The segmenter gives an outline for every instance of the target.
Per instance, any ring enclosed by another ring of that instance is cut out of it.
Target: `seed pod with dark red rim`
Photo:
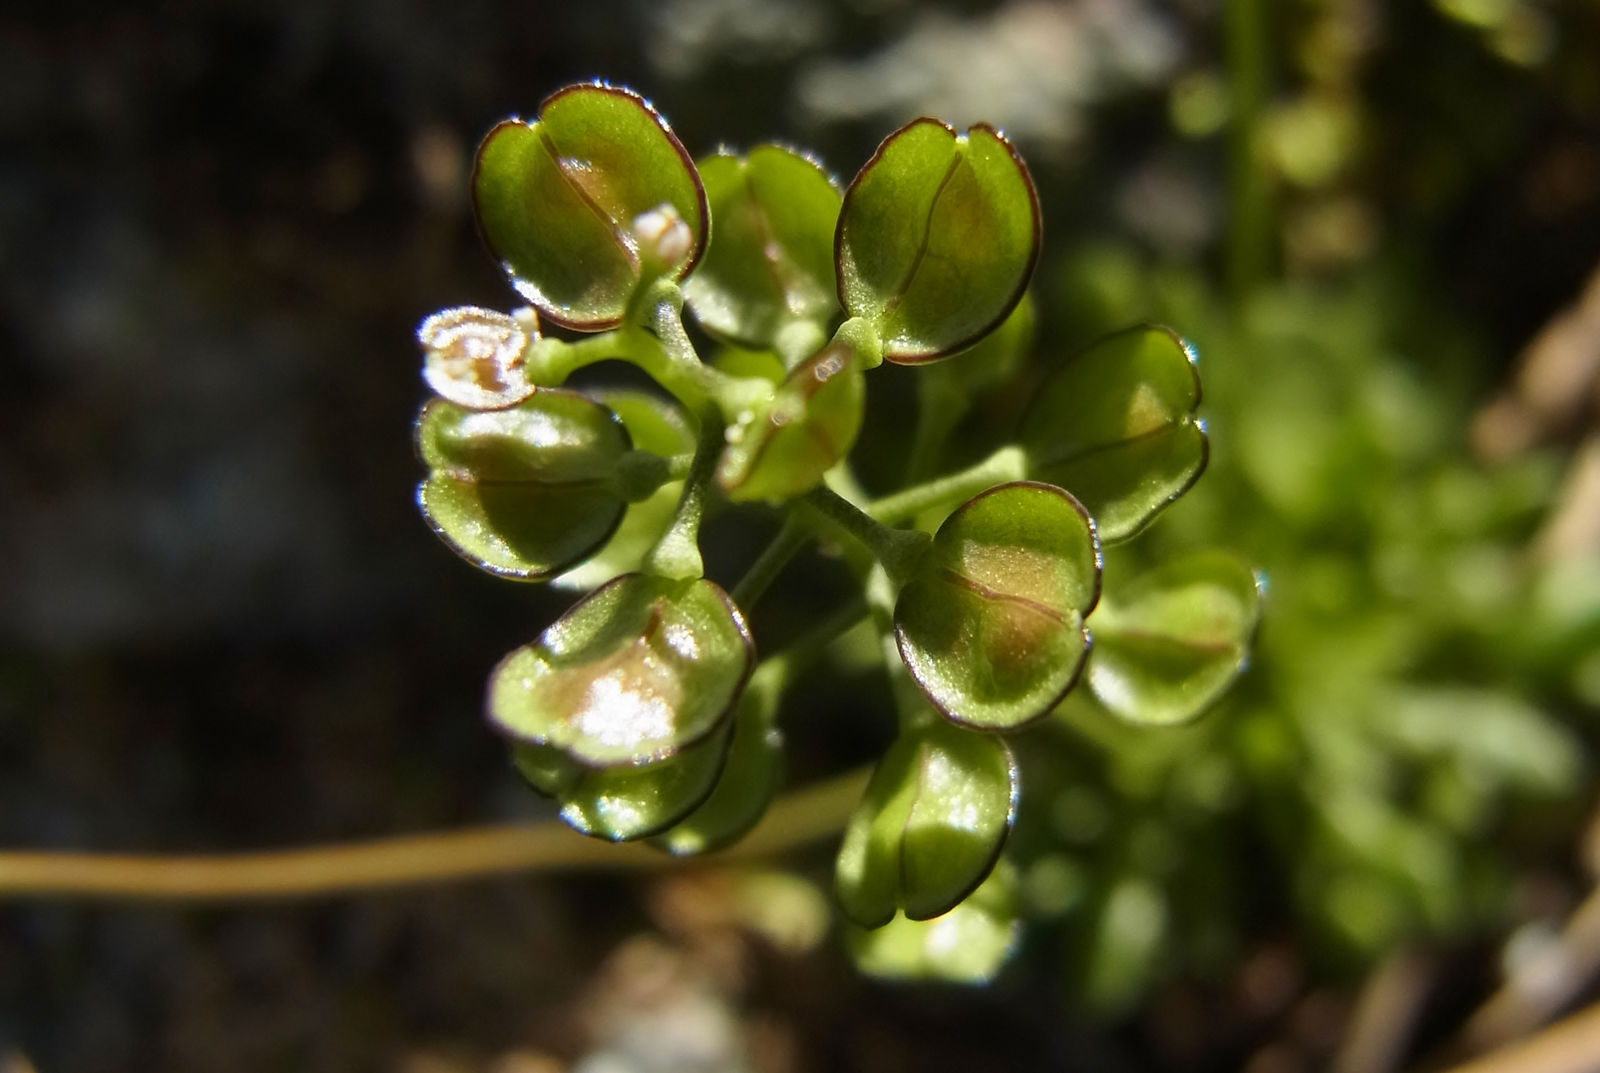
[[[515,742],[556,747],[581,765],[596,767],[643,764],[668,757],[718,730],[733,707],[753,666],[754,647],[745,619],[720,587],[707,579],[671,580],[645,574],[629,574],[610,582],[572,607],[534,642],[508,654],[491,676],[487,704],[490,723]]]
[[[903,732],[880,760],[862,800],[846,828],[836,864],[836,894],[847,917],[869,928],[887,923],[899,909],[912,920],[928,919],[949,911],[977,888],[995,865],[1014,818],[1018,775],[1010,748],[999,738],[971,733],[929,718],[923,726]]]
[[[715,223],[706,254],[685,286],[687,303],[701,326],[724,340],[755,348],[774,348],[785,330],[798,322],[814,325],[819,335],[838,314],[833,253],[833,238],[842,196],[827,173],[811,158],[778,145],[762,145],[742,157],[723,152],[703,159],[698,165]]]
[[[1069,494],[1049,484],[1018,482],[997,486],[969,500],[946,519],[913,576],[904,584],[895,605],[894,624],[900,653],[910,674],[937,709],[953,722],[981,729],[1010,731],[1046,714],[1075,684],[1091,643],[1084,619],[1100,597],[1100,550],[1091,518]]]
[[[770,401],[746,414],[728,431],[728,442],[718,466],[717,479],[730,499],[737,501],[782,500],[797,497],[819,484],[824,474],[848,454],[860,430],[865,406],[865,384],[859,356],[848,344],[836,341],[796,366],[778,386]]]
[[[961,134],[938,120],[922,117],[888,136],[847,188],[834,241],[840,301],[848,314],[874,323],[885,360],[910,365],[949,355],[978,341],[1003,321],[1022,296],[1037,260],[1041,231],[1037,194],[1025,165],[1007,140],[994,128],[980,124]]]
[[[618,324],[652,257],[666,262],[655,267],[681,280],[703,253],[709,229],[705,193],[691,158],[660,115],[638,93],[597,83],[568,86],[545,99],[535,121],[508,119],[491,130],[478,149],[472,181],[473,198],[480,232],[518,291],[550,321],[576,330],[601,330]]]
[[[1112,589],[1090,617],[1097,643],[1087,673],[1089,687],[1101,704],[1121,718],[1138,724],[1161,725],[1180,723],[1197,716],[1224,693],[1243,670],[1260,613],[1264,583],[1261,575],[1227,552],[1211,551],[1176,559]]]
[[[1204,426],[1195,416],[1201,394],[1194,349],[1170,328],[1143,326],[1110,335],[1062,364],[1040,387],[1020,424],[1019,437],[1028,455],[1028,474],[1034,478],[1057,484],[1071,492],[1095,517],[1102,540],[1110,542],[1131,538],[1196,481],[1207,462],[1208,450]]]
[[[417,423],[418,450],[431,473],[418,489],[418,503],[434,531],[462,557],[492,574],[522,580],[542,580],[560,573],[597,550],[614,532],[628,504],[608,479],[631,447],[627,432],[610,409],[576,392],[542,389],[515,408],[483,412],[466,410],[438,398],[424,406]]]

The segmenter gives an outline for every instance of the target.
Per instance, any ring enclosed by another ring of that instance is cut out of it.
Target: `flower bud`
[[[637,242],[641,256],[664,267],[675,267],[686,259],[694,247],[694,235],[676,208],[670,203],[664,202],[654,208],[635,217],[631,225],[633,235]]]
[[[538,338],[537,319],[532,310],[519,311],[520,318],[478,307],[464,306],[439,312],[427,318],[418,329],[417,337],[424,349],[423,377],[431,389],[448,401],[469,410],[496,410],[508,408],[530,397],[537,388],[523,376],[524,351],[531,341]]]

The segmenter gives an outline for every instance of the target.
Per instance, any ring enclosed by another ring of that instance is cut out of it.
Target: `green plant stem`
[[[637,326],[626,327],[573,342],[544,338],[530,348],[526,362],[529,380],[542,387],[559,386],[580,369],[605,360],[624,360],[639,367],[692,412],[698,412],[714,394],[713,370],[696,362],[692,364],[670,357],[657,336]]]
[[[872,321],[862,317],[853,317],[844,321],[835,332],[832,343],[849,347],[863,371],[869,371],[882,364],[883,358],[881,337],[877,325]]]
[[[701,858],[675,858],[640,844],[617,845],[581,836],[560,822],[478,827],[444,834],[396,837],[351,844],[254,853],[162,856],[38,851],[0,851],[0,900],[31,898],[221,902],[350,895],[369,890],[463,881],[511,873],[664,869],[708,863],[728,863],[768,857],[834,834],[843,828],[864,789],[869,773],[865,767],[781,797],[758,825],[735,847]]]
[[[824,474],[824,484],[853,504],[859,507],[869,502],[871,498],[860,484],[849,464],[848,458],[841,461]]]
[[[899,725],[903,729],[911,725],[929,710],[927,701],[907,671],[900,653],[894,622],[894,611],[899,589],[880,564],[869,571],[865,579],[865,599],[876,633],[883,666],[890,685]]]
[[[667,481],[686,480],[692,471],[695,456],[693,452],[688,452],[674,455],[667,460]]]
[[[708,405],[701,409],[699,438],[672,523],[643,561],[645,572],[678,580],[703,577],[704,567],[698,544],[698,536],[704,513],[706,500],[724,440],[724,426],[716,410]]]
[[[847,536],[870,552],[884,568],[895,584],[903,584],[915,569],[931,540],[929,535],[920,531],[895,529],[881,523],[827,486],[821,484],[791,504],[804,515],[832,531]]]
[[[697,394],[696,408],[708,399],[717,405],[725,424],[735,423],[744,412],[771,398],[774,386],[766,379],[733,377],[703,362],[688,335],[682,319],[683,296],[681,288],[667,279],[652,285],[650,327],[659,346],[654,354],[661,359],[655,367],[644,366],[644,370],[682,401],[685,397],[680,390]]]
[[[669,280],[660,280],[650,286],[641,301],[649,325],[633,323],[574,342],[551,338],[541,339],[530,347],[525,360],[528,379],[540,386],[559,386],[582,367],[612,359],[627,361],[641,369],[691,412],[699,413],[709,401],[717,406],[725,423],[771,395],[773,386],[765,379],[732,377],[702,362],[682,322],[682,291]]]
[[[871,517],[884,524],[896,524],[912,520],[925,511],[937,508],[952,507],[997,484],[1026,479],[1026,454],[1019,446],[1003,447],[971,467],[873,501],[865,509]]]
[[[736,606],[747,612],[760,598],[793,557],[807,541],[809,535],[804,527],[789,519],[769,544],[765,547],[731,591],[730,596]]]
[[[903,484],[916,485],[928,480],[951,433],[967,411],[967,397],[956,389],[949,379],[938,375],[934,370],[927,370],[917,381],[917,415]]]
[[[1228,139],[1229,173],[1229,213],[1226,240],[1227,281],[1233,301],[1237,305],[1265,278],[1271,258],[1273,238],[1270,179],[1260,154],[1260,128],[1270,86],[1267,0],[1226,0],[1224,16],[1225,49],[1231,111]]]
[[[674,362],[687,366],[703,366],[688,334],[682,320],[683,295],[681,289],[668,281],[662,281],[652,286],[647,296],[649,324],[665,353]]]
[[[760,823],[734,847],[698,858],[676,858],[641,844],[618,845],[581,836],[562,823],[486,826],[442,834],[403,836],[358,843],[264,852],[208,855],[140,855],[39,851],[0,851],[0,901],[30,898],[206,903],[345,896],[374,890],[466,881],[519,872],[636,871],[734,863],[770,857],[837,833],[843,828],[865,788],[870,771],[863,767],[779,798]],[[804,669],[865,613],[861,605],[853,602],[763,664],[769,674],[787,677]]]
[[[611,359],[632,360],[633,343],[628,332],[610,331],[586,337],[576,342],[569,342],[555,338],[542,338],[529,347],[525,356],[525,371],[529,381],[540,387],[556,387],[564,383],[574,372],[588,365]]]

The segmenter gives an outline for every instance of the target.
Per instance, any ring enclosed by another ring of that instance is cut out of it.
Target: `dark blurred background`
[[[813,148],[845,180],[886,130],[919,112],[1003,124],[1027,157],[1046,199],[1045,287],[1073,278],[1059,257],[1074,243],[1114,239],[1146,259],[1224,277],[1228,189],[1221,6],[1216,0],[915,3],[905,0],[669,0],[563,4],[215,1],[125,8],[13,4],[0,26],[0,846],[227,852],[549,815],[515,780],[477,711],[485,671],[548,622],[566,597],[497,582],[448,555],[416,515],[410,424],[423,395],[414,328],[432,310],[461,303],[508,307],[512,296],[476,236],[464,183],[480,133],[568,82],[603,76],[649,95],[693,153],[776,138]],[[1021,975],[983,993],[864,984],[831,941],[787,945],[732,926],[732,879],[653,881],[514,879],[289,906],[197,910],[29,903],[0,905],[0,1069],[54,1071],[263,1069],[436,1071],[1159,1068],[1228,1068],[1252,1052],[1249,1036],[1197,1048],[1182,1061],[1151,1042],[1149,1026],[1094,1027],[1064,1013],[1057,983]],[[1303,1],[1275,13],[1274,94],[1314,113],[1282,128],[1281,234],[1266,257],[1273,273],[1313,280],[1397,247],[1480,339],[1484,398],[1537,327],[1577,295],[1600,250],[1600,16],[1592,3],[1512,4],[1535,22],[1508,30],[1453,7]],[[842,768],[819,738],[797,761],[800,779]],[[1080,324],[1045,311],[1046,346],[1081,342]],[[1306,60],[1319,18],[1337,38]],[[828,850],[796,862],[825,878]]]

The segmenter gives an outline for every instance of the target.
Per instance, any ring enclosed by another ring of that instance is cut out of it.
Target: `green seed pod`
[[[760,819],[779,788],[783,765],[783,736],[776,724],[782,674],[764,673],[771,665],[755,670],[731,723],[732,740],[725,764],[710,795],[694,810],[653,840],[653,844],[676,856],[709,852],[729,845],[749,831]]]
[[[566,87],[543,101],[537,121],[507,120],[493,128],[479,147],[471,186],[480,232],[518,291],[550,321],[569,328],[590,331],[612,327],[621,320],[633,292],[649,270],[680,279],[695,265],[706,245],[708,213],[705,193],[688,153],[648,102],[631,91],[596,83]]]
[[[860,430],[865,408],[865,385],[859,357],[849,345],[837,341],[796,366],[779,385],[771,400],[762,408],[751,411],[729,431],[729,443],[719,463],[717,478],[729,498],[736,501],[783,500],[799,496],[817,485],[825,473],[848,454]]]
[[[1171,562],[1108,592],[1089,620],[1097,643],[1088,670],[1088,685],[1105,708],[1132,723],[1173,724],[1195,717],[1225,692],[1243,670],[1260,612],[1262,580],[1254,571],[1227,553],[1208,552]]]
[[[671,755],[716,731],[731,710],[752,667],[753,643],[742,615],[719,586],[705,579],[671,580],[644,574],[630,574],[616,579],[580,601],[531,644],[511,652],[494,671],[489,685],[488,714],[492,725],[515,741],[556,747],[581,764],[593,767],[645,764]]]
[[[1022,296],[1037,259],[1041,231],[1037,196],[1027,169],[1008,141],[995,129],[981,124],[962,134],[940,121],[926,118],[913,121],[886,138],[846,191],[834,243],[840,301],[849,315],[873,321],[882,340],[884,359],[910,365],[943,357],[973,344],[1002,322]]]
[[[640,570],[647,554],[671,525],[684,486],[681,479],[663,482],[648,498],[630,503],[618,527],[605,545],[579,565],[552,580],[554,586],[588,591],[618,576]],[[697,433],[682,408],[671,400],[641,391],[624,389],[596,389],[589,394],[616,414],[629,434],[636,449],[667,459],[693,452]]]
[[[1014,817],[1018,777],[1013,756],[1002,738],[971,733],[931,719],[924,726],[901,734],[879,762],[862,800],[846,829],[836,865],[836,894],[847,917],[865,927],[887,924],[899,909],[911,920],[925,920],[948,912],[976,889],[995,865]]]
[[[844,938],[858,970],[870,976],[894,980],[927,980],[970,985],[985,984],[994,978],[1014,951],[1022,931],[1016,870],[1003,859],[973,893],[944,915],[921,921],[899,916],[881,927],[869,929],[847,923]]]
[[[1194,417],[1201,395],[1194,351],[1183,339],[1165,327],[1145,326],[1111,335],[1062,365],[1041,387],[1021,422],[1019,436],[1029,456],[1029,476],[1066,488],[1091,512],[1104,541],[1129,539],[1195,482],[1205,466],[1209,449],[1203,425]]]
[[[627,504],[605,481],[631,447],[628,434],[611,410],[576,392],[543,389],[515,408],[488,412],[469,411],[439,399],[424,406],[416,430],[418,450],[431,473],[418,489],[418,504],[435,532],[459,555],[492,574],[522,580],[541,580],[555,575],[597,550],[616,529]]]
[[[832,241],[842,196],[825,171],[813,159],[780,146],[763,144],[742,158],[722,152],[702,160],[698,166],[716,225],[704,258],[685,285],[685,298],[699,323],[721,339],[752,348],[774,348],[785,329],[797,322],[815,324],[820,335],[838,312]]]
[[[514,766],[537,790],[560,800],[560,818],[580,833],[611,841],[628,841],[649,837],[678,823],[700,806],[715,787],[729,754],[731,725],[726,725],[707,737],[667,758],[647,764],[594,769],[576,763],[562,751],[547,745],[513,744]]]
[[[988,730],[1012,730],[1046,714],[1074,686],[1090,645],[1084,618],[1099,598],[1100,550],[1091,518],[1069,494],[1051,485],[1019,481],[995,487],[973,498],[950,515],[936,534],[931,549],[898,597],[894,614],[896,637],[905,666],[936,708],[955,723]]]

